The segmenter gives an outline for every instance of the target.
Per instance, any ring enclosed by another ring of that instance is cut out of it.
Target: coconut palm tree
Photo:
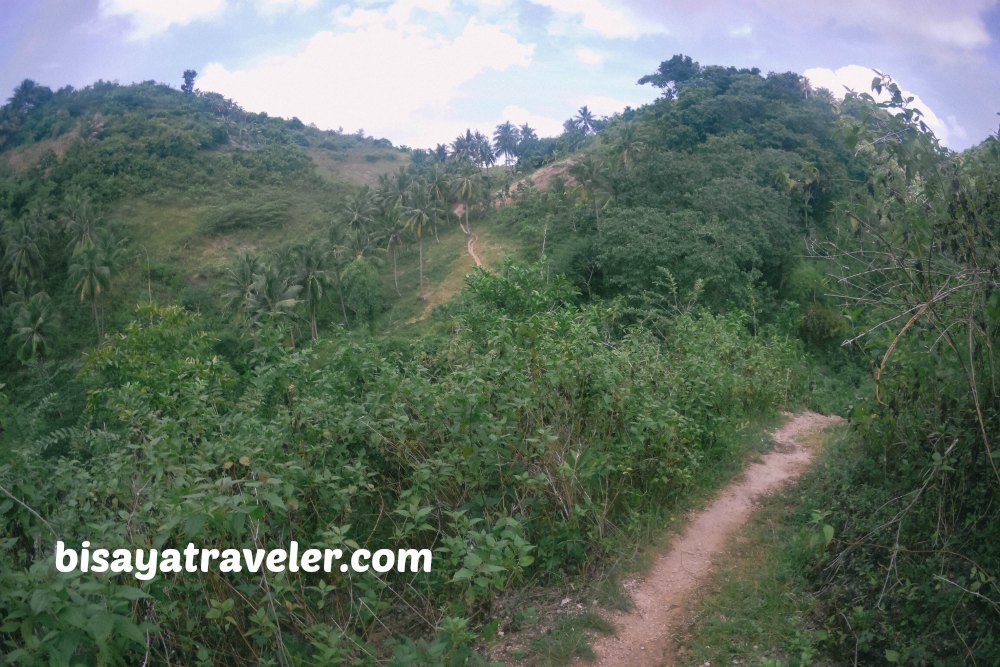
[[[495,156],[492,145],[488,137],[477,130],[473,136],[475,151],[475,155],[474,160],[484,169],[491,167],[496,163]]]
[[[497,126],[493,136],[495,153],[498,156],[503,155],[505,158],[505,164],[509,169],[512,165],[517,153],[517,147],[521,139],[521,134],[519,129],[508,121]]]
[[[295,308],[301,301],[297,298],[303,287],[298,284],[294,284],[281,268],[273,264],[263,265],[261,272],[257,273],[251,286],[248,298],[247,308],[256,322],[260,322],[264,318],[293,317]],[[294,333],[291,343],[294,347]]]
[[[329,265],[329,258],[317,242],[313,241],[297,247],[295,252],[296,268],[296,284],[300,286],[309,315],[311,336],[313,341],[318,340],[317,312],[319,304],[324,297],[324,290],[330,284]]]
[[[398,253],[404,248],[407,238],[407,228],[400,216],[400,209],[394,207],[380,218],[381,225],[377,233],[379,242],[384,244],[387,252],[392,256],[394,285],[398,296],[402,294],[399,289],[397,263]]]
[[[56,321],[50,297],[44,292],[39,292],[26,301],[21,303],[13,322],[12,331],[9,339],[18,346],[17,354],[22,361],[31,358],[43,359],[48,348],[49,332],[56,327]]]
[[[477,155],[477,149],[471,129],[467,129],[464,135],[460,135],[452,142],[451,146],[452,156],[459,161],[466,161],[475,162]]]
[[[89,195],[83,190],[77,188],[70,191],[66,198],[64,206],[64,229],[69,239],[69,248],[74,253],[85,245],[95,243],[99,224],[99,219]]]
[[[589,107],[585,105],[580,108],[576,117],[574,117],[573,121],[576,126],[586,134],[593,134],[596,130],[596,119],[592,112],[587,108]]]
[[[44,261],[41,245],[41,238],[43,230],[32,220],[27,215],[10,224],[4,231],[3,240],[5,248],[4,259],[4,265],[13,284],[23,290],[31,281],[40,276]]]
[[[588,199],[594,204],[595,218],[599,224],[599,212],[601,207],[607,204],[611,197],[610,187],[606,170],[604,163],[596,160],[591,154],[572,163],[568,171],[578,183],[577,189],[584,200]]]
[[[646,149],[646,143],[635,122],[630,122],[623,125],[618,135],[617,142],[619,152],[624,170],[629,171],[639,157]]]
[[[340,214],[340,220],[356,237],[360,238],[368,235],[376,214],[376,196],[368,186],[364,186],[356,194],[348,198]],[[389,182],[396,184],[395,179]],[[392,192],[391,187],[388,192]]]
[[[437,210],[436,205],[432,200],[426,186],[417,182],[412,189],[407,205],[403,210],[403,217],[405,228],[413,234],[417,240],[419,256],[418,262],[419,272],[419,287],[421,299],[426,299],[424,292],[423,265],[423,246],[422,242],[425,231],[433,225]]]
[[[112,269],[107,257],[98,244],[83,246],[73,257],[69,269],[70,280],[75,283],[74,290],[79,296],[81,302],[90,301],[92,313],[97,331],[98,339],[102,338],[103,332],[98,310],[98,301],[101,295],[110,288]]]
[[[225,300],[226,308],[234,310],[240,316],[245,315],[250,291],[256,277],[262,266],[257,256],[251,253],[243,253],[233,265],[228,268],[223,278],[224,291],[223,296]]]
[[[465,223],[463,230],[467,235],[472,233],[469,221],[469,212],[473,202],[478,199],[484,187],[482,174],[471,167],[467,167],[460,170],[453,178],[454,197],[463,204]]]

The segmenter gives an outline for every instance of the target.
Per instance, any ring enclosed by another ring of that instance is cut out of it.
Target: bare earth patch
[[[617,629],[617,635],[597,638],[593,648],[599,665],[650,667],[674,664],[673,639],[681,630],[688,605],[712,573],[713,559],[724,551],[727,542],[746,522],[755,509],[757,499],[775,491],[802,474],[811,462],[815,452],[809,444],[827,426],[841,422],[841,418],[806,412],[793,417],[773,435],[775,446],[757,462],[748,466],[741,478],[723,489],[711,504],[691,516],[689,525],[672,543],[669,550],[658,557],[644,579],[625,583],[635,605],[631,612],[618,614],[611,619]]]

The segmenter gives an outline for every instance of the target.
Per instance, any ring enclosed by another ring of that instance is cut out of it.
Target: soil
[[[815,451],[809,444],[813,437],[829,425],[840,422],[840,418],[805,412],[793,417],[773,435],[775,446],[758,461],[749,465],[741,478],[724,488],[708,506],[692,515],[685,531],[672,541],[669,550],[659,556],[642,580],[626,582],[625,587],[631,594],[634,604],[632,611],[618,614],[611,619],[617,630],[617,635],[598,637],[593,647],[599,666],[661,667],[675,665],[674,638],[681,632],[690,602],[695,599],[712,573],[715,559],[724,552],[727,542],[747,521],[755,510],[757,499],[775,491],[802,474],[812,461]]]
[[[472,259],[477,267],[481,267],[483,265],[481,260],[476,253],[475,248],[475,244],[477,240],[477,236],[474,234],[469,234],[467,245],[467,250],[469,255]]]

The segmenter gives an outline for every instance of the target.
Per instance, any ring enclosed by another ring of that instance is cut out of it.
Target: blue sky
[[[653,100],[658,92],[635,81],[678,52],[706,64],[756,66],[765,71],[795,71],[838,93],[844,85],[866,91],[874,67],[891,74],[907,90],[916,95],[938,137],[957,150],[978,143],[998,128],[1000,103],[1000,0],[839,0],[835,3],[804,0],[610,0],[353,0],[0,0],[0,95],[7,97],[24,77],[55,88],[68,84],[79,88],[100,79],[126,82],[154,80],[179,86],[183,69],[198,70],[197,88],[221,92],[250,110],[301,119],[325,129],[358,130],[417,148],[450,141],[468,126],[488,132],[504,120],[529,123],[544,135],[559,133],[562,122],[585,104],[602,116]]]

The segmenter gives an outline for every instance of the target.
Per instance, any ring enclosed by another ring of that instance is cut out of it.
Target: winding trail
[[[482,267],[482,263],[479,257],[475,251],[475,244],[478,237],[474,234],[469,234],[468,239],[467,246],[467,250],[469,255],[472,259],[477,267]]]
[[[598,637],[593,646],[599,666],[663,667],[673,665],[676,658],[672,641],[682,626],[689,604],[712,574],[713,560],[724,551],[727,541],[744,525],[755,510],[755,502],[762,496],[775,491],[802,474],[809,467],[815,452],[807,441],[831,424],[842,422],[841,418],[805,412],[792,417],[773,435],[774,447],[758,461],[749,465],[741,478],[724,488],[710,505],[691,516],[689,525],[671,544],[669,550],[659,556],[642,581],[625,585],[632,593],[634,607],[631,612],[618,614],[611,619],[617,628],[617,635]]]

